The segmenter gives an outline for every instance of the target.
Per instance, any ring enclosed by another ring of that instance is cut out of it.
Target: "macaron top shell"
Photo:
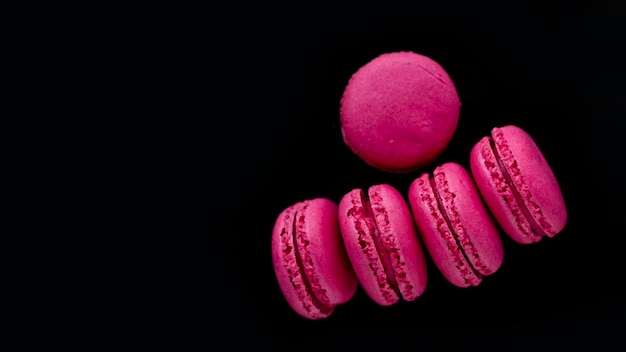
[[[450,282],[459,287],[476,286],[482,281],[482,275],[489,275],[498,270],[503,260],[503,247],[496,227],[484,206],[469,174],[462,166],[454,163],[447,163],[435,168],[432,179],[426,172],[411,184],[409,191],[409,199],[418,229],[433,260],[442,273]]]
[[[397,302],[401,296],[404,300],[412,301],[424,292],[426,285],[426,267],[425,258],[408,208],[400,193],[394,188],[388,185],[378,185],[370,187],[367,196],[361,189],[355,189],[344,196],[339,205],[339,223],[348,255],[361,285],[369,296],[380,305],[390,305]]]
[[[557,179],[539,148],[529,134],[517,126],[506,126],[492,129],[491,137],[484,137],[473,147],[470,158],[470,166],[478,187],[492,212],[506,233],[518,243],[530,243],[539,241],[544,236],[552,237],[563,229],[568,218],[564,201]]]
[[[358,282],[346,256],[338,226],[337,205],[324,197],[298,203],[284,210],[276,220],[272,237],[272,255],[275,272],[281,289],[289,305],[299,314],[310,319],[318,319],[328,317],[336,305],[346,302],[355,294]]]
[[[439,64],[428,57],[411,52],[396,52],[381,55],[360,68],[349,80],[341,100],[340,115],[344,141],[357,155],[370,165],[385,171],[396,172],[408,172],[427,165],[443,152],[456,129],[461,105],[454,84],[446,72]]]

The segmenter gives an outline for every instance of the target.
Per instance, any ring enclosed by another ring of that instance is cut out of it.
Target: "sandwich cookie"
[[[271,246],[274,269],[280,287],[288,303],[295,312],[308,319],[319,319],[328,317],[336,306],[350,300],[356,292],[358,281],[347,258],[339,229],[336,203],[322,197],[294,204],[281,212],[277,219],[273,230]]]
[[[407,301],[412,301],[424,292],[427,280],[425,259],[408,206],[400,193],[394,188],[388,185],[376,185],[369,188],[366,194],[362,189],[355,189],[344,196],[339,204],[339,223],[348,256],[362,287],[372,300],[381,305],[386,306],[394,304],[402,298]]]
[[[342,135],[346,144],[354,153],[368,164],[384,171],[399,173],[412,171],[427,165],[439,156],[447,146],[457,127],[461,104],[453,82],[443,67],[429,57],[412,52],[395,52],[380,55],[363,66],[353,74],[346,86],[340,102],[340,118]]]
[[[453,163],[447,163],[435,168],[432,177],[426,172],[411,183],[408,197],[417,227],[427,249],[435,264],[447,280],[458,287],[476,286],[481,283],[483,276],[495,273],[503,262],[503,246],[496,226],[482,202],[469,173],[460,165]]]
[[[491,212],[504,231],[515,241],[524,244],[538,242],[545,236],[552,237],[563,229],[567,221],[567,213],[563,197],[555,175],[537,145],[528,133],[516,126],[507,126],[500,128],[494,128],[491,132],[491,136],[482,138],[473,148],[470,155],[470,167],[477,186]]]

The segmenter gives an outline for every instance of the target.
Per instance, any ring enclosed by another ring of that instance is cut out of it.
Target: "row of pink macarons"
[[[503,247],[494,218],[505,233],[518,243],[533,243],[545,236],[552,237],[563,229],[567,220],[567,213],[560,188],[553,172],[531,136],[516,125],[493,129],[490,137],[484,137],[472,149],[470,157],[470,172],[457,163],[446,163],[435,168],[432,174],[424,173],[413,181],[407,193],[408,205],[402,194],[390,184],[374,185],[366,191],[355,189],[347,193],[338,204],[324,198],[303,201],[288,207],[276,219],[272,237],[272,255],[276,277],[287,302],[295,312],[309,319],[327,318],[337,305],[347,302],[352,298],[359,283],[375,303],[387,306],[400,300],[413,301],[426,289],[426,251],[446,279],[455,286],[466,287],[479,285],[483,277],[497,271],[503,262]]]

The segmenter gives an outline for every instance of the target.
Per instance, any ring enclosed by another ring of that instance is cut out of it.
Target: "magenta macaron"
[[[438,268],[447,280],[458,287],[476,286],[481,283],[483,276],[495,273],[503,262],[503,246],[496,226],[482,202],[479,194],[468,172],[460,165],[453,163],[447,163],[435,168],[432,176],[426,172],[413,181],[409,189],[409,201],[418,230],[431,257]]]
[[[443,152],[456,130],[461,104],[453,82],[442,66],[428,57],[411,52],[395,52],[380,55],[363,66],[353,74],[345,88],[340,104],[340,115],[341,129],[344,140],[351,150],[368,164],[388,172],[408,172],[429,164]]]
[[[394,188],[388,185],[376,185],[369,188],[367,193],[360,189],[355,189],[345,195],[339,204],[339,223],[348,256],[362,287],[372,300],[381,305],[386,306],[394,304],[402,298],[407,301],[412,301],[424,292],[427,280],[425,259],[408,206],[400,193]]]
[[[278,283],[288,303],[295,312],[309,319],[319,319],[328,317],[333,311],[335,306],[346,302],[352,298],[356,291],[358,282],[347,258],[339,229],[336,203],[322,197],[294,204],[281,212],[275,223],[271,241],[273,263]]]
[[[486,203],[494,216],[505,232],[515,241],[523,244],[537,242],[544,236],[552,237],[563,229],[567,220],[567,212],[560,188],[554,173],[534,141],[527,132],[516,126],[506,126],[492,129],[491,136],[482,138],[473,148],[470,155],[471,170],[476,183]]]

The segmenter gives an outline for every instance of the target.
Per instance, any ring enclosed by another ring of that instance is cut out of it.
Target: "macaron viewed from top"
[[[445,150],[457,127],[461,104],[453,82],[445,70],[436,62],[428,57],[412,52],[394,52],[380,55],[363,66],[353,74],[345,88],[340,104],[340,118],[342,135],[347,146],[366,163],[383,171],[401,173],[413,171],[429,164]]]
[[[563,197],[557,180],[551,168],[533,139],[527,132],[516,126],[509,125],[501,128],[493,128],[490,136],[482,138],[473,148],[470,155],[470,167],[477,186],[491,212],[504,231],[516,242],[526,244],[540,241],[544,236],[553,237],[565,227],[567,220],[567,213]]]
[[[426,172],[413,181],[409,189],[409,201],[418,230],[432,259],[445,278],[454,285],[460,287],[476,286],[481,283],[483,276],[495,273],[502,264],[504,255],[502,243],[496,226],[482,202],[469,173],[457,163],[446,163],[436,168],[431,176]]]
[[[273,230],[271,246],[274,269],[280,287],[288,303],[294,311],[304,317],[315,320],[329,317],[336,306],[350,300],[356,292],[358,282],[347,258],[339,229],[336,203],[322,197],[294,204],[281,212],[277,219]]]
[[[348,256],[362,287],[371,299],[380,305],[387,306],[394,304],[402,298],[406,301],[413,301],[424,292],[427,280],[425,259],[408,206],[400,193],[394,188],[388,185],[376,185],[369,188],[366,194],[362,189],[355,189],[345,195],[339,203],[339,224]]]

